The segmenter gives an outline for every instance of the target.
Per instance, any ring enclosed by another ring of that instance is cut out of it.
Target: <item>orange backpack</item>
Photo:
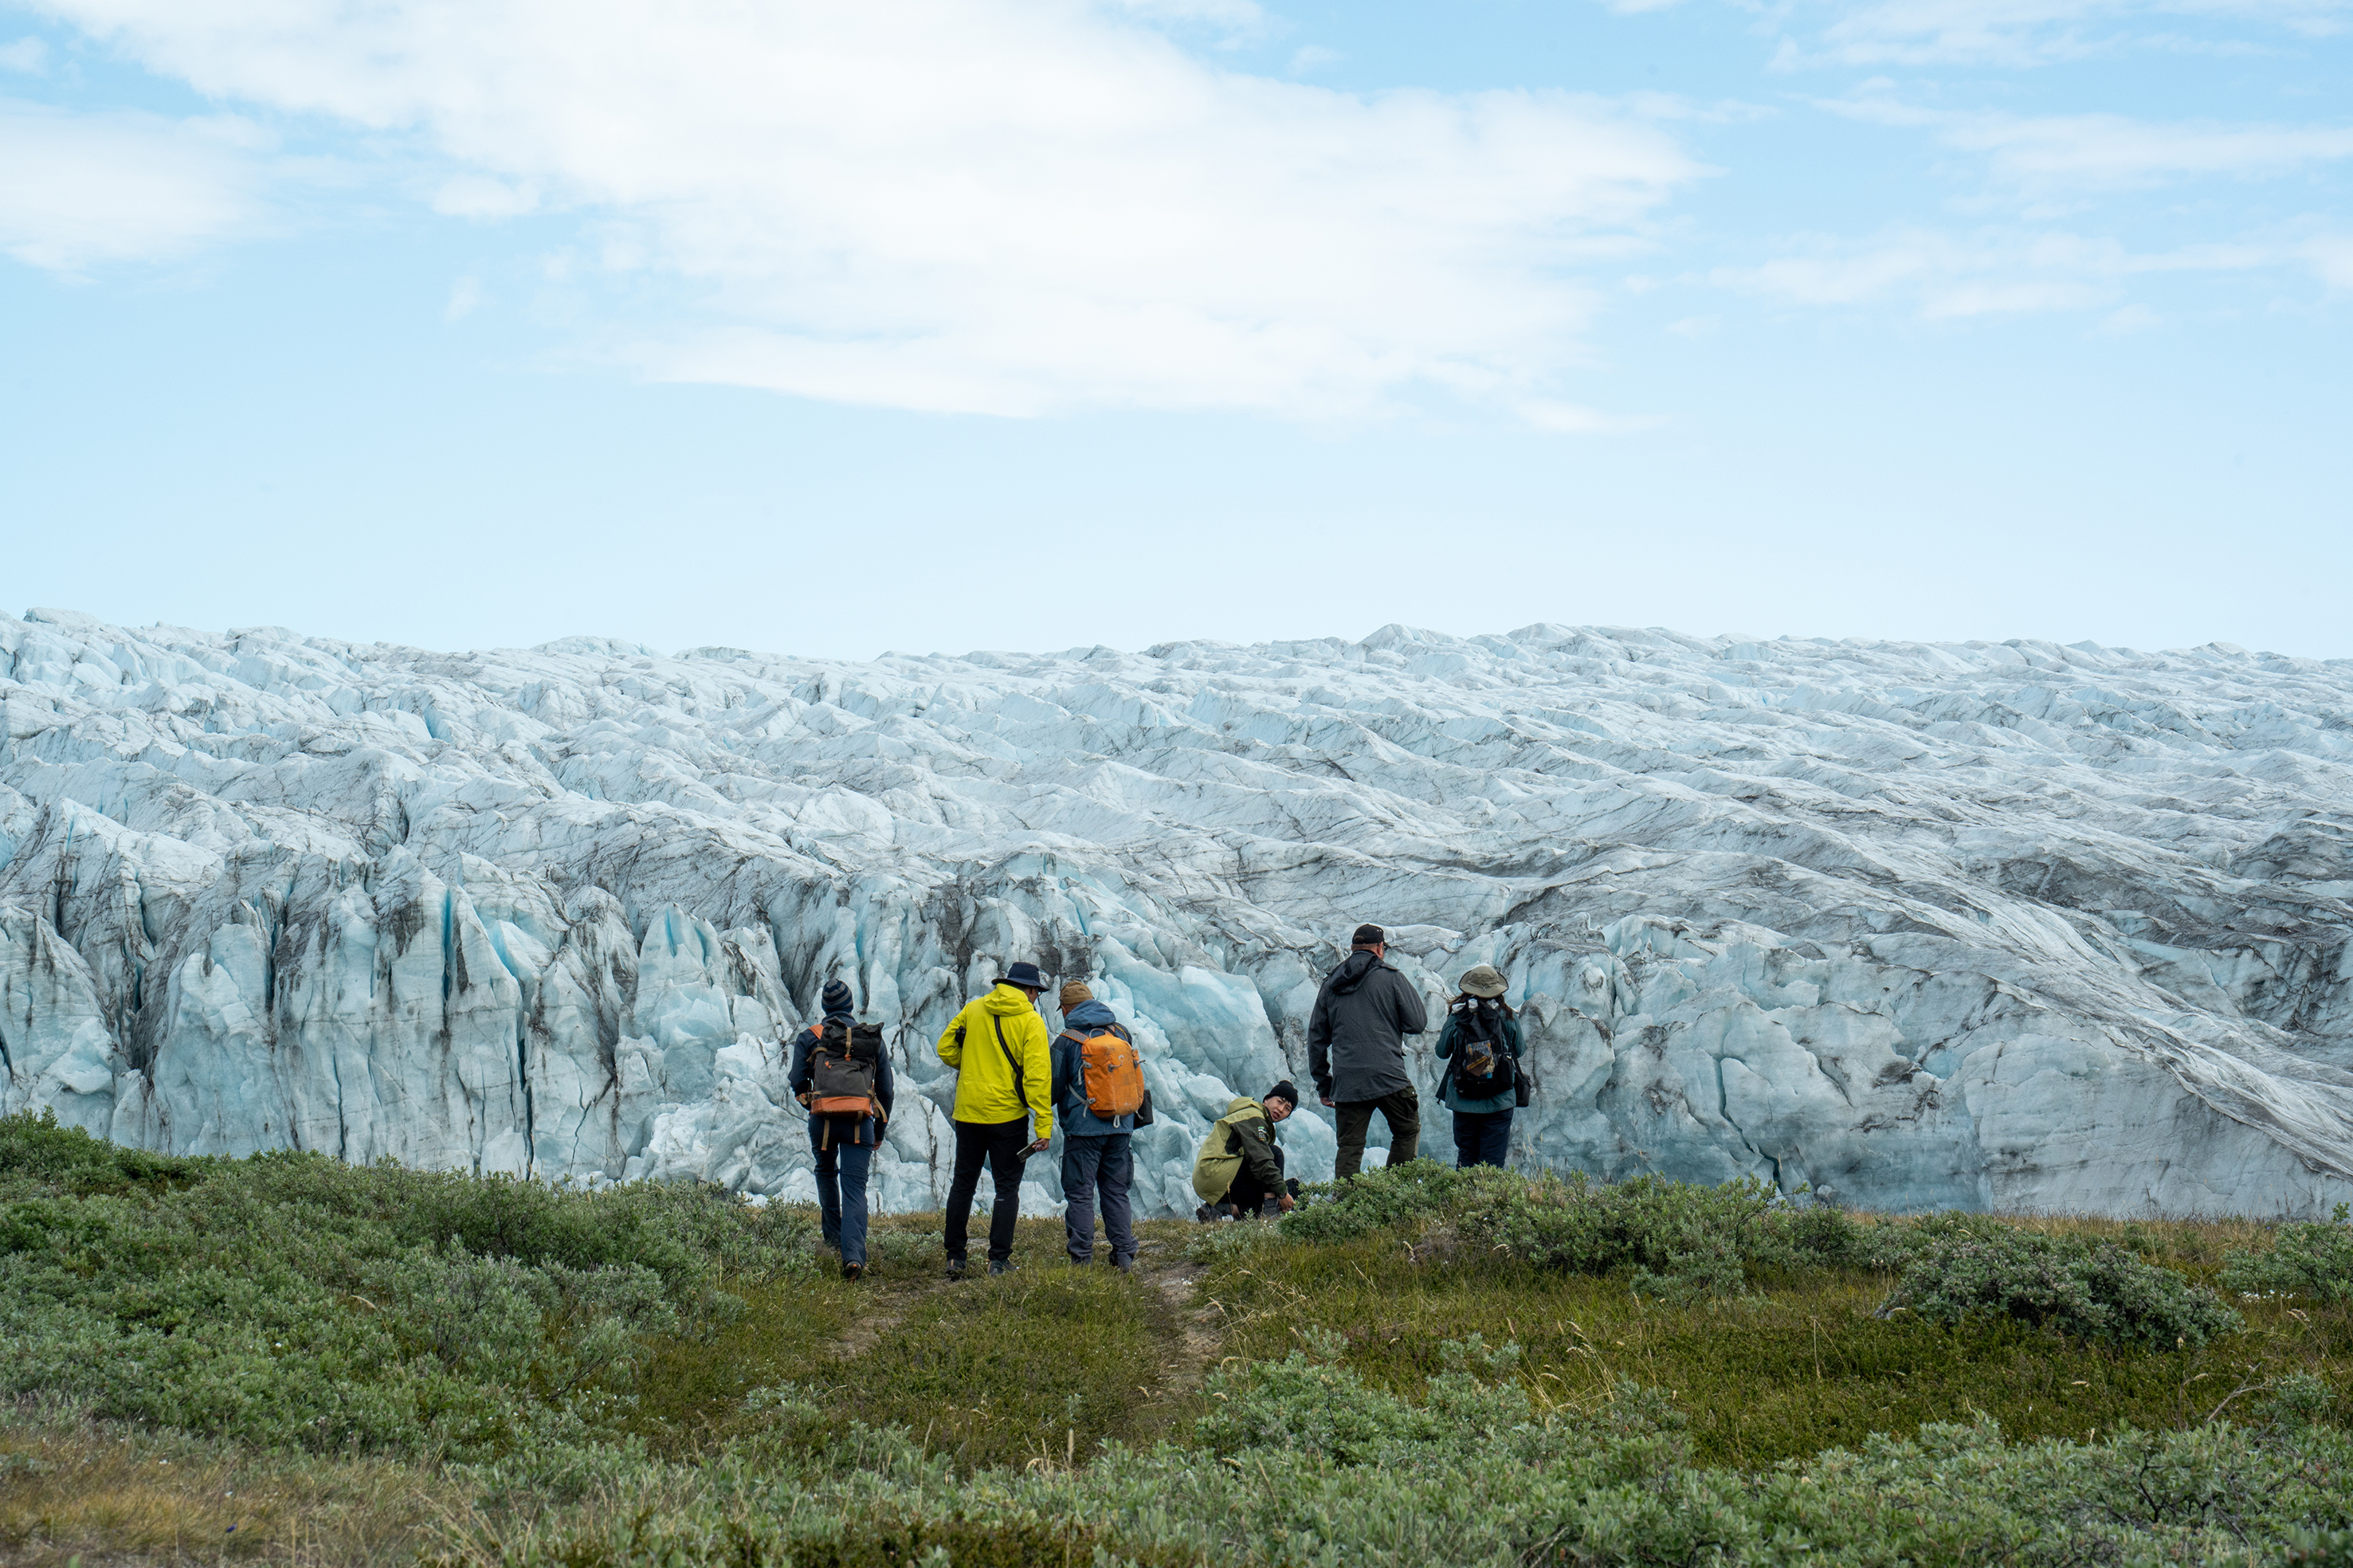
[[[1141,1069],[1141,1055],[1124,1026],[1113,1023],[1103,1032],[1087,1037],[1069,1035],[1080,1047],[1084,1090],[1090,1112],[1104,1120],[1136,1112],[1145,1102],[1145,1088]]]

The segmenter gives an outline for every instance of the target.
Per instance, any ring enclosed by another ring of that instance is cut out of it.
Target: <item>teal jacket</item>
[[[1485,1114],[1514,1109],[1515,1098],[1513,1091],[1471,1101],[1459,1098],[1449,1065],[1460,1042],[1459,1022],[1450,1012],[1436,1046],[1439,1071],[1438,1098],[1440,1103],[1454,1111],[1464,1114]],[[1515,1064],[1523,1058],[1524,1040],[1516,1016],[1501,1019],[1504,1039]]]

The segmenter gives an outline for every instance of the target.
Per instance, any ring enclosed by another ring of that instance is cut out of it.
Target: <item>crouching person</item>
[[[828,980],[821,994],[822,1020],[796,1037],[788,1086],[809,1112],[808,1130],[815,1163],[824,1243],[840,1252],[843,1279],[860,1279],[867,1260],[869,1178],[871,1160],[893,1104],[894,1080],[879,1025],[856,1022],[851,992],[841,980]]]
[[[1284,1153],[1275,1141],[1273,1128],[1293,1112],[1298,1090],[1286,1079],[1271,1088],[1260,1100],[1239,1096],[1230,1102],[1227,1114],[1213,1124],[1198,1154],[1193,1174],[1194,1190],[1203,1202],[1195,1217],[1204,1221],[1257,1216],[1268,1204],[1286,1214],[1294,1207],[1296,1184],[1284,1178]]]
[[[1051,1052],[1053,1097],[1063,1131],[1061,1175],[1066,1203],[1066,1249],[1074,1266],[1092,1262],[1098,1196],[1112,1264],[1122,1270],[1132,1269],[1137,1247],[1131,1220],[1132,1136],[1145,1095],[1140,1056],[1127,1029],[1082,982],[1064,984],[1059,996],[1066,1027],[1054,1042]]]

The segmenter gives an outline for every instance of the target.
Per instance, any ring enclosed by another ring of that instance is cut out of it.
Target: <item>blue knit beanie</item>
[[[854,1013],[854,1001],[850,989],[841,979],[828,980],[822,990],[821,998],[822,1010],[828,1016]]]

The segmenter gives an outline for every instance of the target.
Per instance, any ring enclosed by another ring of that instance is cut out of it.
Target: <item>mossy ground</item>
[[[1594,1413],[1637,1384],[1662,1391],[1685,1420],[1690,1463],[1749,1473],[1935,1423],[1996,1421],[2011,1442],[2206,1429],[2216,1416],[2247,1415],[2291,1372],[2319,1378],[2336,1401],[2325,1420],[2353,1425],[2353,1307],[2275,1299],[2237,1301],[2246,1326],[2200,1348],[2155,1352],[2102,1348],[2003,1320],[1939,1325],[1880,1314],[1894,1277],[1853,1266],[1752,1273],[1746,1293],[1678,1304],[1635,1293],[1626,1275],[1563,1275],[1466,1244],[1441,1218],[1409,1219],[1349,1240],[1310,1242],[1174,1221],[1148,1223],[1136,1273],[1065,1263],[1059,1221],[1023,1221],[1010,1276],[944,1279],[935,1215],[879,1217],[868,1279],[849,1284],[805,1245],[808,1215],[759,1215],[756,1247],[729,1238],[706,1206],[612,1209],[633,1238],[670,1213],[699,1227],[708,1274],[676,1289],[678,1328],[638,1344],[632,1405],[549,1454],[328,1451],[190,1432],[159,1420],[108,1419],[61,1392],[23,1387],[0,1424],[0,1559],[28,1563],[264,1561],[311,1565],[393,1563],[434,1552],[518,1562],[617,1563],[667,1510],[736,1518],[778,1468],[831,1464],[854,1477],[876,1430],[896,1428],[921,1451],[874,1464],[944,1466],[923,1487],[1082,1472],[1102,1455],[1187,1442],[1213,1396],[1204,1379],[1311,1346],[1371,1388],[1417,1399],[1472,1337],[1523,1352],[1505,1371],[1539,1411]],[[342,1211],[388,1212],[351,1194],[413,1178],[279,1163],[231,1181],[239,1163],[152,1169],[127,1155],[119,1182],[97,1154],[40,1145],[43,1159],[79,1161],[66,1176],[19,1168],[15,1193],[52,1217],[84,1201],[144,1205],[185,1229],[209,1181],[243,1214],[264,1187],[299,1193],[324,1227]],[[919,1560],[939,1545],[955,1563],[1092,1558],[1111,1538],[1066,1521],[976,1522],[961,1505],[901,1517],[895,1504],[842,1504],[838,1536],[808,1563]],[[2196,1281],[2213,1281],[2228,1251],[2268,1245],[2260,1225],[2110,1223],[2051,1216],[2015,1225],[2111,1238]],[[556,1241],[501,1240],[499,1256],[527,1259],[558,1245],[586,1258],[600,1210],[531,1207],[513,1210]],[[477,1200],[438,1181],[417,1190],[462,1208]],[[1184,1561],[1184,1552],[1157,1545],[1127,1553],[1143,1562]],[[1222,1230],[1256,1246],[1204,1245]]]
[[[2081,1344],[2010,1321],[1976,1321],[1954,1327],[1873,1316],[1894,1285],[1891,1275],[1852,1268],[1758,1280],[1755,1294],[1678,1306],[1632,1294],[1622,1279],[1558,1276],[1514,1261],[1410,1247],[1395,1233],[1317,1247],[1265,1247],[1212,1268],[1200,1287],[1218,1308],[1226,1353],[1262,1359],[1282,1355],[1308,1326],[1335,1330],[1348,1340],[1345,1362],[1377,1385],[1406,1391],[1441,1370],[1441,1346],[1474,1334],[1523,1346],[1522,1377],[1540,1402],[1591,1404],[1624,1378],[1668,1391],[1689,1419],[1698,1459],[1752,1468],[1862,1441],[1869,1432],[1908,1434],[1924,1423],[1994,1417],[2011,1436],[2087,1438],[2127,1425],[2153,1431],[2197,1424],[2240,1393],[2302,1369],[2342,1388],[2353,1385],[2353,1310],[2275,1301],[2241,1303],[2249,1328],[2194,1351],[2149,1354]],[[2220,1228],[2181,1226],[2160,1230],[2169,1245],[2204,1254]]]

